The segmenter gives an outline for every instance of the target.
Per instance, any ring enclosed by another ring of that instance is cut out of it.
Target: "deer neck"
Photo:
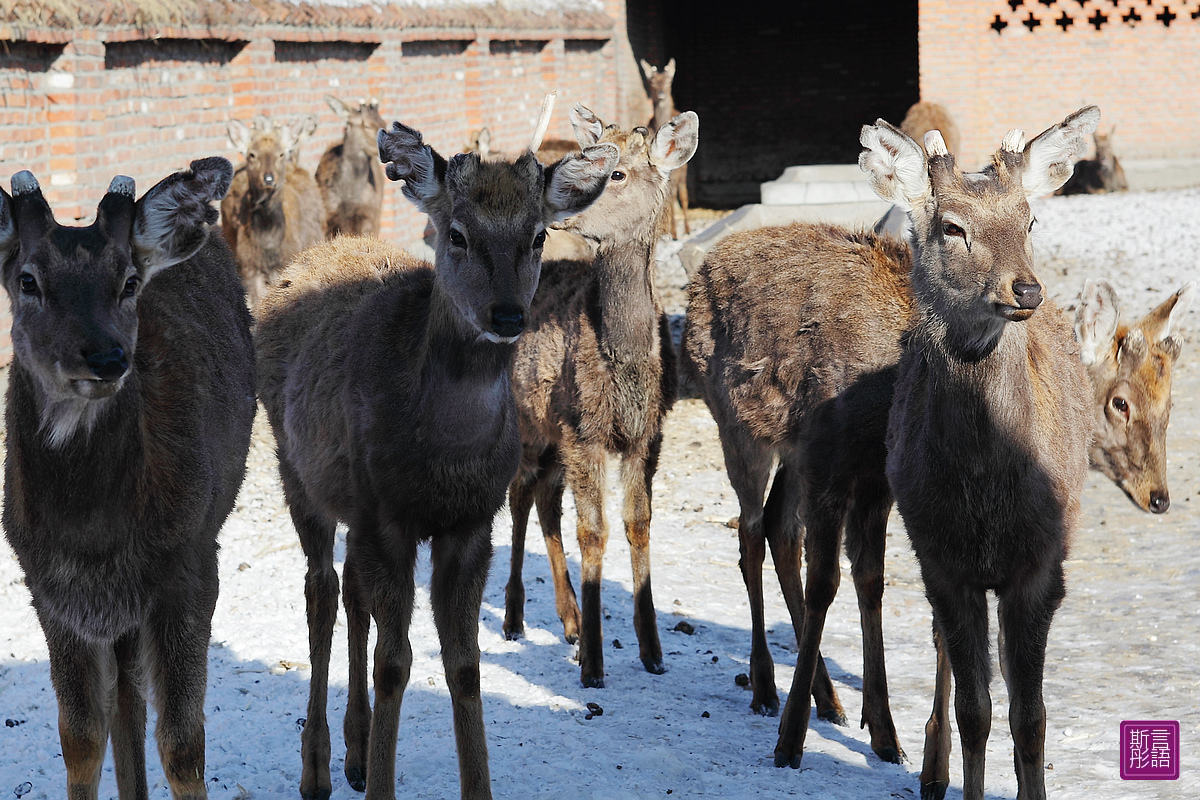
[[[600,312],[600,345],[614,361],[629,362],[643,360],[654,354],[657,343],[658,301],[654,286],[654,231],[652,225],[628,238],[600,243],[594,265]]]
[[[268,248],[278,248],[283,240],[285,228],[285,216],[283,206],[283,198],[287,177],[284,171],[275,190],[254,195],[248,193],[247,198],[250,204],[251,227],[255,230],[260,246]]]
[[[357,126],[347,126],[343,142],[342,156],[339,167],[339,178],[344,182],[358,183],[365,179],[373,183],[371,143],[365,135],[364,129]]]
[[[670,93],[656,97],[654,104],[654,113],[653,120],[655,130],[658,130],[668,123],[674,116],[674,106],[673,99]]]

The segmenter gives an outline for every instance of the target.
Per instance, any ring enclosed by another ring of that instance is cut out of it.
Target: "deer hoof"
[[[346,777],[349,784],[355,791],[361,792],[365,792],[366,786],[366,777],[363,771],[357,767],[346,767]]]
[[[922,800],[943,800],[947,789],[947,785],[939,782],[932,782],[921,785],[921,796]]]
[[[302,800],[329,800],[331,793],[331,787],[321,787],[314,791],[301,791]]]
[[[898,747],[888,746],[882,746],[874,750],[876,754],[882,761],[890,763],[900,764],[907,761],[907,757],[903,750]]]
[[[581,682],[584,688],[594,688],[601,689],[605,687],[603,676],[585,676],[581,676]]]
[[[761,701],[757,700],[753,701],[751,705],[751,709],[753,713],[763,716],[774,717],[778,715],[779,709],[779,701],[776,696],[775,698],[768,698]]]
[[[513,641],[521,639],[524,635],[523,624],[522,626],[510,628],[505,626],[503,631],[506,640]]]
[[[656,675],[663,675],[667,670],[661,660],[647,659],[643,659],[642,662],[647,672]]]
[[[776,752],[774,760],[775,766],[779,768],[788,767],[792,769],[798,769],[801,764],[803,753],[798,753],[789,757],[786,753],[780,753]]]
[[[820,713],[819,718],[835,725],[844,727],[848,725],[848,720],[843,710],[836,708],[832,708]]]

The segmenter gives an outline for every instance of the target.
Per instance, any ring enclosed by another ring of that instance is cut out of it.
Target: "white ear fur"
[[[583,211],[599,197],[607,185],[609,176],[619,162],[621,151],[612,143],[602,143],[594,146],[582,148],[582,152],[569,154],[554,166],[544,191],[546,222],[560,222]]]
[[[1194,280],[1179,289],[1175,294],[1177,299],[1159,336],[1160,341],[1167,338],[1178,330],[1183,317],[1189,309],[1195,297],[1197,284]]]
[[[586,107],[578,103],[569,111],[569,117],[578,142],[583,149],[596,144],[602,135],[604,127],[603,123],[596,114]]]
[[[657,70],[644,59],[641,59],[639,63],[646,78],[648,80],[652,79]]]
[[[665,175],[687,163],[693,157],[698,145],[698,116],[695,112],[687,111],[676,116],[658,131],[650,148],[649,155],[650,161]]]
[[[1075,334],[1081,346],[1081,362],[1086,365],[1097,363],[1110,348],[1117,332],[1120,314],[1120,305],[1115,289],[1105,280],[1096,281],[1088,280],[1083,287],[1080,304],[1076,311],[1075,324]]]
[[[1034,198],[1049,194],[1063,185],[1072,175],[1074,162],[1085,154],[1088,146],[1084,135],[1093,133],[1099,124],[1100,112],[1097,106],[1088,106],[1070,115],[1061,122],[1040,134],[1027,144],[1024,151],[1024,168],[1022,174],[1022,184],[1027,197]]]
[[[865,148],[859,157],[859,167],[869,175],[871,187],[879,197],[900,207],[907,211],[924,202],[932,190],[929,179],[925,154],[919,145],[904,133],[880,118],[874,126],[863,126],[859,141]]]
[[[671,58],[668,62],[664,69],[664,73],[665,72],[669,79],[673,80],[676,70],[676,63],[674,58]]]
[[[241,121],[236,119],[230,119],[227,123],[227,130],[230,143],[234,149],[244,154],[248,152],[252,134],[251,128]]]

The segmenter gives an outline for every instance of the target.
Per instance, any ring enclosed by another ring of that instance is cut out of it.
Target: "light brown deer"
[[[379,134],[378,147],[389,179],[404,181],[404,195],[432,218],[438,232],[435,268],[375,239],[343,237],[305,251],[264,302],[256,333],[261,373],[260,393],[275,434],[285,495],[308,562],[306,584],[312,675],[302,750],[301,796],[327,799],[331,790],[326,702],[330,648],[337,607],[338,579],[333,567],[335,522],[349,525],[343,587],[350,650],[350,695],[344,723],[347,780],[373,800],[394,797],[396,743],[401,703],[413,661],[408,636],[414,594],[413,571],[418,542],[431,540],[433,568],[431,602],[452,702],[462,798],[491,798],[479,670],[478,615],[492,552],[491,526],[520,460],[521,446],[510,376],[515,343],[525,329],[537,283],[546,225],[582,211],[601,194],[618,159],[616,147],[603,143],[550,167],[542,167],[530,152],[511,163],[487,162],[472,154],[446,160],[424,143],[420,133],[397,122]],[[367,639],[371,617],[379,629],[374,661],[375,709],[370,709],[366,683]]]
[[[951,152],[959,152],[960,136],[958,128],[947,108],[941,104],[929,101],[919,101],[910,107],[899,127],[905,134],[918,143],[922,143],[926,133],[934,130],[939,131]]]
[[[386,125],[378,110],[378,99],[360,99],[354,108],[332,95],[326,95],[325,100],[345,125],[343,141],[330,147],[323,155],[316,170],[315,179],[322,195],[325,211],[325,234],[328,239],[340,234],[375,236],[379,234],[382,205],[384,169],[378,159],[377,132]]]
[[[640,63],[647,81],[650,99],[653,105],[653,115],[648,125],[651,132],[655,132],[679,115],[674,103],[672,89],[673,81],[676,71],[675,61],[673,57],[661,71],[643,59]],[[685,234],[690,234],[690,226],[688,218],[689,199],[687,183],[687,169],[686,164],[672,173],[666,202],[663,213],[662,227],[666,229],[673,240],[678,238],[675,211],[677,202],[679,207]]]
[[[147,684],[153,689],[159,755],[173,798],[206,798],[204,704],[211,622],[218,592],[217,535],[241,487],[256,404],[250,319],[233,256],[214,229],[215,202],[226,193],[233,168],[224,158],[207,158],[159,182],[136,202],[133,179],[114,177],[90,227],[59,227],[32,173],[13,175],[11,198],[0,189],[0,269],[12,305],[14,358],[8,377],[3,523],[6,538],[17,556],[47,641],[69,799],[96,800],[108,739],[112,741],[117,788],[122,800],[148,797],[145,758]]]
[[[507,586],[504,630],[509,639],[522,635],[525,594],[522,581],[525,533],[530,508],[536,502],[554,576],[556,606],[569,642],[579,637],[582,685],[602,688],[604,675],[600,589],[607,528],[604,511],[607,455],[621,456],[625,533],[630,545],[634,584],[634,621],[642,664],[652,674],[664,673],[650,579],[651,485],[660,452],[663,419],[676,396],[675,354],[654,281],[656,226],[671,175],[694,154],[698,140],[698,117],[688,111],[662,127],[653,138],[644,127],[628,132],[604,123],[589,110],[577,105],[571,115],[581,147],[611,142],[621,151],[605,194],[587,211],[563,224],[598,248],[594,261],[546,262],[530,314],[531,328],[518,347],[513,379],[520,414],[523,451],[521,468],[509,492],[514,527],[511,572]],[[577,533],[581,554],[582,618],[567,571],[560,526],[564,481],[572,490],[577,510]]]
[[[1196,282],[1189,282],[1139,321],[1124,325],[1120,318],[1121,309],[1115,290],[1106,281],[1086,283],[1075,318],[1075,329],[1094,392],[1095,427],[1090,452],[1091,465],[1115,482],[1141,510],[1164,514],[1171,505],[1166,472],[1166,433],[1171,405],[1171,375],[1183,345],[1177,330],[1196,293]]]
[[[963,751],[965,800],[981,800],[984,793],[984,758],[991,722],[987,590],[998,595],[1001,661],[1008,690],[1019,798],[1044,799],[1045,708],[1041,691],[1050,623],[1065,594],[1063,563],[1078,516],[1093,421],[1088,399],[1090,384],[1069,324],[1044,295],[1034,269],[1031,233],[1035,221],[1026,199],[1051,193],[1065,182],[1099,119],[1099,109],[1087,106],[1027,143],[1021,130],[1010,131],[984,171],[962,174],[937,131],[926,134],[924,148],[884,121],[863,128],[861,164],[879,197],[909,209],[915,246],[912,277],[919,321],[907,335],[889,416],[887,474],[920,566],[934,621],[937,670],[933,712],[928,723],[921,780],[922,798],[942,798],[949,781],[951,674],[956,685],[955,710]],[[808,698],[793,691],[788,705]]]
[[[299,145],[315,129],[316,117],[310,115],[278,128],[269,120],[260,118],[250,127],[238,120],[229,120],[228,129],[231,144],[245,156],[246,162],[236,170],[231,188],[221,205],[222,233],[236,256],[252,309],[256,307],[283,268],[304,248],[321,240],[325,232],[325,210],[320,191],[312,176],[297,163]]]

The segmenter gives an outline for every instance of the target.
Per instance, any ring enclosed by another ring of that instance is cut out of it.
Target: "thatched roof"
[[[398,0],[369,3],[358,0],[313,0],[290,2],[283,0],[0,0],[0,39],[22,37],[37,30],[66,30],[83,26],[131,27],[150,32],[160,29],[221,28],[263,25],[282,25],[304,27],[512,29],[525,30],[558,29],[610,31],[613,23],[597,0]]]

